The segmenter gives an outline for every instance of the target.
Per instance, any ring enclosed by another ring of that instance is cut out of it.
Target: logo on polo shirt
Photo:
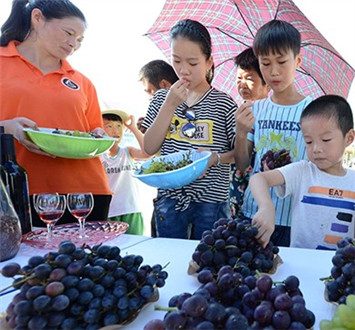
[[[63,77],[61,81],[63,85],[70,89],[75,90],[79,90],[80,88],[80,86],[70,79],[68,78]]]

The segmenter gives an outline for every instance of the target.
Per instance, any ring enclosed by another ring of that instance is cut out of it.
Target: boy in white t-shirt
[[[138,129],[133,116],[130,116],[122,110],[104,110],[102,113],[104,128],[108,135],[118,139],[108,151],[100,156],[103,165],[108,178],[110,188],[114,193],[110,204],[109,213],[109,220],[126,222],[130,226],[126,233],[131,234],[143,235],[144,225],[142,214],[140,210],[140,200],[138,192],[138,188],[136,180],[131,175],[135,167],[133,161],[136,159],[143,160],[151,157],[143,151],[143,135]],[[119,147],[123,137],[125,127],[132,131],[139,143],[140,149],[129,146],[127,147]]]
[[[350,145],[355,139],[354,125],[352,111],[347,101],[342,97],[335,95],[325,95],[313,101],[306,107],[301,116],[301,127],[306,146],[307,154],[309,161],[296,162],[277,169],[255,174],[250,181],[250,188],[259,208],[252,221],[259,229],[258,239],[266,246],[275,227],[275,208],[270,197],[269,187],[277,186],[276,192],[280,198],[292,195],[292,212],[291,243],[292,247],[327,249],[335,249],[337,241],[344,237],[354,237],[355,207],[355,171],[343,167],[343,155],[346,147]]]

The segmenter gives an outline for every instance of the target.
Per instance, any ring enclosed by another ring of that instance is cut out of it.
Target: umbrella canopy
[[[232,59],[246,48],[252,45],[254,36],[259,28],[272,19],[284,20],[292,24],[301,34],[302,39],[301,50],[303,57],[303,62],[296,75],[296,87],[303,95],[315,98],[324,94],[336,94],[347,97],[354,77],[355,71],[320,33],[300,10],[291,0],[167,0],[158,18],[146,34],[161,50],[168,59],[171,55],[169,33],[170,29],[177,21],[188,18],[199,21],[207,27],[211,35],[213,55],[215,66],[215,77],[212,84],[216,88],[228,93],[238,101],[239,99],[236,87],[236,68]]]

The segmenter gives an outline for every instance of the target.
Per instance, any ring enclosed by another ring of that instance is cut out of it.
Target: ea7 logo
[[[80,86],[68,78],[63,77],[61,81],[63,85],[70,89],[75,90],[79,90],[80,88]]]

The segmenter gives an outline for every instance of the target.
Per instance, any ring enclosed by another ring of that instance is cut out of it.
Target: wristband
[[[220,154],[216,152],[217,153],[215,153],[217,157],[217,161],[216,166],[220,165],[221,163],[221,155]]]

